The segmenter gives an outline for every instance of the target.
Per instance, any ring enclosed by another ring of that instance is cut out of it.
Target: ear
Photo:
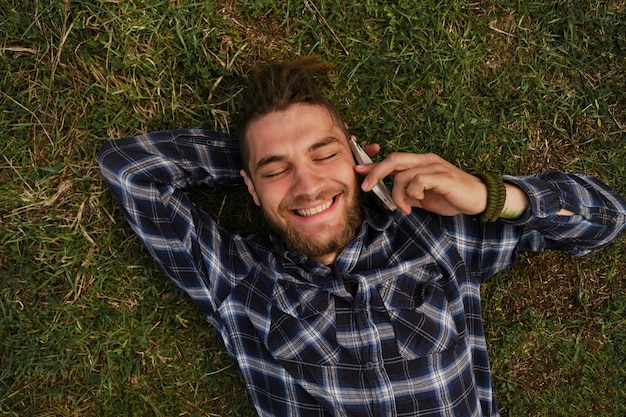
[[[254,201],[257,206],[261,205],[252,180],[247,174],[244,170],[240,170],[240,174],[243,178],[248,190]]]

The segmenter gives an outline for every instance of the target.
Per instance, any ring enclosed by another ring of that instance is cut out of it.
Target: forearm
[[[99,157],[101,168],[107,182],[118,182],[123,179],[123,185],[154,183],[161,185],[171,185],[175,188],[189,188],[196,184],[225,185],[241,182],[239,172],[241,164],[237,140],[224,134],[202,130],[185,129],[150,133],[107,142],[102,146]]]

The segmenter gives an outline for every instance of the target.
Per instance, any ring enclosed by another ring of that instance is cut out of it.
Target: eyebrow
[[[340,142],[338,138],[330,136],[322,139],[316,142],[310,146],[307,152],[312,152],[318,149],[331,144]],[[257,162],[256,166],[256,170],[263,168],[263,167],[272,163],[284,161],[286,157],[282,155],[272,155],[267,157],[263,158]]]
[[[331,144],[339,142],[338,138],[334,137],[330,136],[332,137],[326,137],[315,143],[308,149],[308,152],[312,152],[318,149]]]
[[[277,155],[273,155],[265,158],[263,158],[257,162],[256,166],[256,170],[258,170],[269,164],[282,161],[286,159],[284,156]]]

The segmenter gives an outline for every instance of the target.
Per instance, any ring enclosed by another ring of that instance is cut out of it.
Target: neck
[[[338,253],[332,253],[324,255],[312,257],[312,260],[313,259],[322,264],[327,265],[331,265],[336,259],[338,255]]]

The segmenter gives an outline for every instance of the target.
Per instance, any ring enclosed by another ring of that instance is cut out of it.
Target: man
[[[560,249],[578,256],[609,243],[626,227],[626,201],[597,181],[585,176],[550,172],[525,178],[484,174],[470,175],[434,155],[393,154],[377,164],[355,166],[349,145],[350,137],[338,111],[317,89],[310,76],[321,67],[306,59],[297,63],[271,65],[253,80],[242,110],[240,143],[224,135],[200,130],[158,132],[105,143],[100,154],[102,172],[134,231],[173,281],[189,294],[223,338],[227,351],[235,359],[259,416],[494,416],[499,414],[493,392],[481,317],[480,284],[497,272],[511,265],[518,251]],[[183,190],[200,185],[218,186],[235,182],[242,178],[255,203],[261,207],[271,229],[268,235],[236,236],[223,229],[186,197]],[[394,174],[392,197],[399,210],[387,211],[369,190],[383,177]]]

